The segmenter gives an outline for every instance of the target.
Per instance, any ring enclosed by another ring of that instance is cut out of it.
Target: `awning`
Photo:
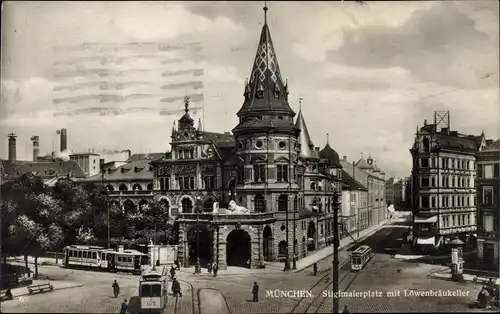
[[[417,244],[422,245],[435,245],[435,237],[430,237],[426,238],[422,237],[418,237],[417,240]]]
[[[437,222],[437,216],[425,217],[420,217],[416,216],[414,219],[414,223],[433,223]]]

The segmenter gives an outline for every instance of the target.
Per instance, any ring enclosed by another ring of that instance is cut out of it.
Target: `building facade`
[[[498,140],[488,145],[476,154],[477,179],[476,177],[477,205],[477,255],[482,267],[488,269],[499,270],[499,242],[500,238],[499,234],[500,192],[500,141]]]
[[[402,177],[404,178],[399,178],[395,180],[394,187],[394,202],[396,209],[405,209],[409,207],[409,203],[408,196],[410,189],[410,178],[406,177]]]
[[[387,179],[385,185],[385,197],[387,205],[394,204],[395,204],[395,180],[392,176],[391,178]]]
[[[343,232],[345,236],[349,235],[354,236],[362,230],[368,228],[368,189],[350,175],[345,171],[343,171],[342,178],[342,214],[341,219],[343,222]]]
[[[413,160],[412,174],[413,228],[414,245],[423,250],[436,249],[447,243],[452,237],[460,237],[465,243],[471,243],[471,236],[476,230],[475,154],[485,143],[484,134],[479,137],[460,134],[456,131],[451,131],[447,128],[438,129],[437,124],[428,124],[424,120],[424,125],[416,134],[413,146],[410,150]]]
[[[185,98],[185,113],[172,128],[171,139],[171,151],[153,160],[143,160],[131,161],[117,168],[111,168],[85,181],[106,185],[117,206],[125,206],[137,210],[151,202],[160,204],[179,228],[178,257],[183,266],[194,265],[199,258],[200,263],[217,262],[221,270],[229,266],[240,266],[254,268],[262,267],[264,263],[287,259],[291,262],[333,242],[334,230],[333,213],[335,193],[339,193],[340,200],[342,170],[335,152],[328,145],[320,152],[320,147],[314,147],[301,111],[296,115],[288,103],[288,86],[282,77],[267,22],[263,26],[250,78],[245,84],[243,105],[237,114],[238,123],[231,133],[217,133],[204,131],[201,120],[196,125],[190,114],[190,98]]]

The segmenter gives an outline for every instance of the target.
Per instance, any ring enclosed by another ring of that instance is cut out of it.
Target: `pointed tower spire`
[[[172,128],[172,137],[174,137],[176,132],[176,124],[174,120]]]
[[[329,145],[329,133],[326,133],[326,144]]]
[[[202,132],[202,123],[201,118],[199,118],[197,130],[200,132]]]
[[[282,116],[287,116],[292,117],[296,114],[290,107],[288,103],[288,87],[285,87],[285,83],[282,77],[267,21],[268,8],[266,3],[264,7],[264,21],[254,61],[248,83],[249,91],[243,105],[237,114],[241,118],[244,116],[261,116],[265,115]]]
[[[300,108],[298,113],[297,120],[295,126],[301,130],[299,135],[298,142],[300,145],[300,152],[299,157],[305,159],[315,159],[316,155],[314,151],[314,145],[309,134],[304,117]],[[300,106],[300,101],[299,104]]]
[[[189,104],[190,98],[186,95],[184,99],[185,111],[186,114],[188,114],[189,110]]]

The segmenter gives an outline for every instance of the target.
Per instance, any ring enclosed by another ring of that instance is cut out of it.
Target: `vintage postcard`
[[[345,1],[3,1],[1,25],[0,181],[1,233],[0,261],[1,309],[3,313],[134,313],[212,314],[261,313],[322,313],[497,312],[499,308],[500,141],[499,90],[499,1]]]

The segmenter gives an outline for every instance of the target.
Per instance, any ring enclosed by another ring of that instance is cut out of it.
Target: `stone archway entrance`
[[[250,235],[245,231],[241,229],[237,229],[232,231],[231,231],[227,237],[227,245],[226,249],[227,259],[227,266],[236,266],[241,267],[250,268],[251,254],[251,242]]]
[[[311,221],[308,226],[307,233],[307,251],[312,251],[316,250],[316,242],[317,238],[316,233],[317,232],[315,224]]]
[[[198,225],[191,228],[188,232],[188,265],[195,265],[197,258],[199,257],[201,266],[204,266],[210,262],[212,262],[212,251],[213,247],[212,240],[212,235],[210,231],[206,226],[202,225]]]
[[[263,231],[263,251],[264,261],[269,262],[273,261],[273,242],[272,231],[270,227],[266,226]]]

